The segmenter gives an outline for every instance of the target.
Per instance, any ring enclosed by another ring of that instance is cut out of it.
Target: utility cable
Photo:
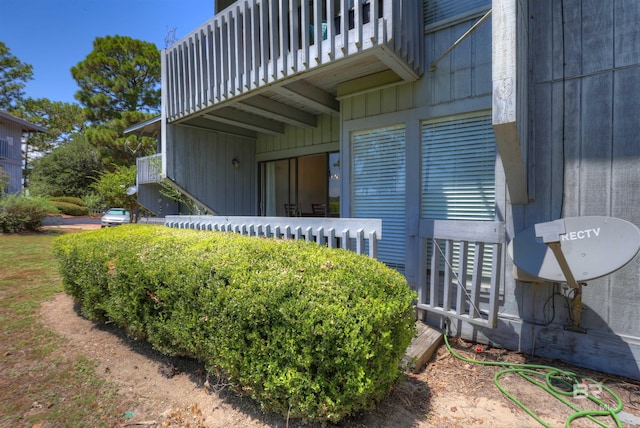
[[[550,424],[545,421],[532,410],[510,393],[506,389],[499,381],[502,376],[511,373],[517,374],[526,380],[539,387],[566,405],[574,411],[565,421],[565,426],[569,427],[574,420],[585,417],[604,428],[609,426],[595,417],[600,416],[607,416],[612,418],[618,428],[623,426],[617,414],[622,411],[623,403],[619,396],[606,386],[590,378],[578,375],[572,372],[545,365],[484,361],[479,361],[462,356],[455,351],[449,343],[445,325],[444,340],[447,348],[451,355],[464,362],[489,366],[505,367],[494,375],[494,382],[497,388],[508,398],[538,422],[545,427],[552,428]],[[578,396],[585,397],[598,405],[601,410],[582,410],[564,397],[576,397]],[[591,387],[596,386],[597,391],[606,391],[617,403],[615,407],[610,406],[584,388],[585,384]]]

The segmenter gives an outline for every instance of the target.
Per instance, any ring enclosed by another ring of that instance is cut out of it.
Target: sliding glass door
[[[260,163],[260,205],[261,215],[268,216],[301,216],[318,217],[339,216],[339,197],[340,162],[338,153],[323,153],[265,162]]]

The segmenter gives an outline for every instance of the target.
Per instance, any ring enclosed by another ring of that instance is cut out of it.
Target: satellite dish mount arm
[[[572,325],[565,327],[565,329],[577,332],[586,333],[586,330],[580,326],[580,322],[582,306],[582,288],[586,283],[576,281],[572,272],[562,251],[560,240],[562,235],[566,235],[565,222],[562,219],[545,223],[536,224],[535,227],[536,236],[543,239],[543,241],[552,251],[564,275],[566,282],[573,290],[574,295],[571,306],[571,313]]]

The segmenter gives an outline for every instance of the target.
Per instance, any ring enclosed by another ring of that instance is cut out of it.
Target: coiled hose
[[[546,422],[532,410],[505,389],[498,380],[507,373],[514,373],[546,391],[574,411],[565,421],[565,426],[569,428],[572,421],[584,417],[603,427],[608,427],[608,425],[597,419],[596,416],[610,416],[619,428],[623,426],[617,415],[623,408],[623,403],[619,396],[606,386],[592,379],[578,375],[572,372],[544,365],[483,361],[467,358],[459,354],[450,346],[445,328],[444,335],[444,341],[449,352],[458,359],[470,363],[491,366],[505,367],[494,375],[494,383],[502,393],[542,425],[546,427],[553,428],[550,424]],[[597,397],[582,389],[586,382],[591,386],[596,386],[598,391],[606,391],[618,404],[614,407],[608,405]],[[582,410],[564,397],[574,397],[578,395],[585,397],[598,405],[601,410]],[[554,385],[562,385],[567,389],[559,388]]]

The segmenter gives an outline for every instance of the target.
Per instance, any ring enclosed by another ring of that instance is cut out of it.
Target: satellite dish
[[[131,186],[126,190],[126,194],[130,196],[135,195],[137,192],[137,186]]]
[[[566,282],[565,275],[548,243],[559,241],[560,247],[568,266],[577,282],[583,282],[610,274],[628,264],[636,255],[640,249],[640,229],[633,224],[622,219],[600,216],[587,216],[562,219],[537,225],[518,234],[508,245],[508,252],[515,265],[527,274],[553,282]]]

